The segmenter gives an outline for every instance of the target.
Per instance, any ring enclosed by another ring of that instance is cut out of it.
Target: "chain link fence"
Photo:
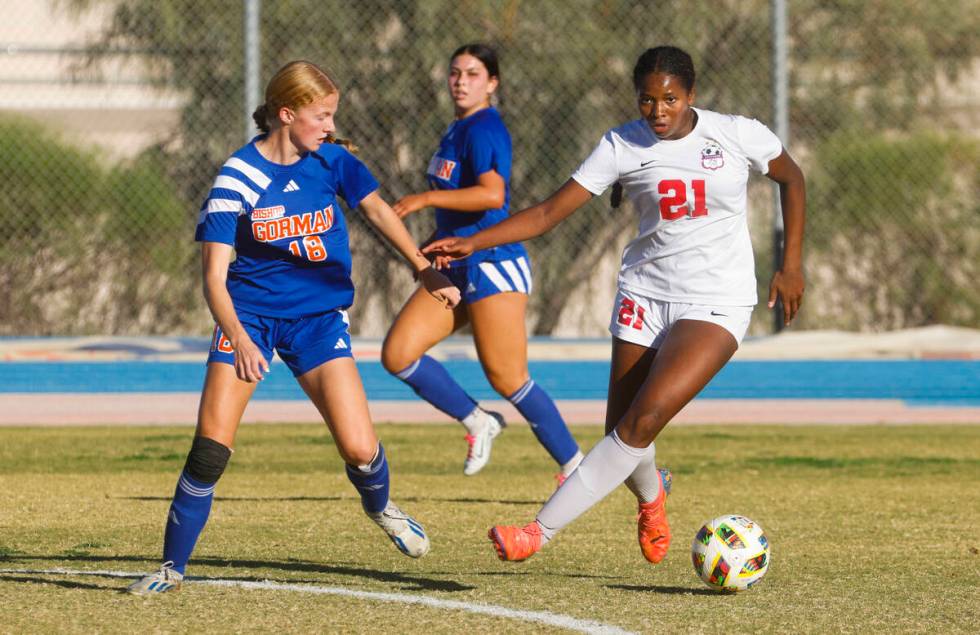
[[[199,251],[192,238],[200,204],[223,160],[245,140],[245,2],[226,0],[68,0],[26,3],[0,0],[6,18],[0,31],[0,177],[7,187],[0,201],[0,335],[205,334],[212,324],[200,292]],[[933,324],[980,326],[980,269],[978,47],[980,8],[975,0],[864,2],[788,0],[789,148],[807,174],[809,210],[805,259],[808,281],[806,306],[793,328],[876,331]],[[259,5],[259,87],[289,59],[308,59],[328,68],[342,88],[338,133],[355,141],[389,201],[425,188],[424,169],[453,113],[444,82],[450,52],[463,42],[484,41],[498,48],[501,60],[500,108],[514,138],[512,209],[536,202],[560,186],[608,128],[637,116],[630,75],[635,58],[649,46],[671,43],[690,51],[698,68],[698,106],[753,116],[773,126],[771,1],[463,0],[263,0]],[[592,202],[549,234],[529,243],[536,283],[529,319],[534,333],[570,336],[604,335],[622,248],[636,230],[635,209],[610,207],[608,194]],[[380,336],[414,286],[408,271],[355,212],[348,214],[358,293],[352,316],[355,334]],[[767,179],[754,176],[750,186],[750,218],[763,300],[772,270],[773,191]],[[419,213],[407,221],[418,240],[431,233],[432,213]],[[762,306],[754,317],[751,333],[769,333],[773,320]]]

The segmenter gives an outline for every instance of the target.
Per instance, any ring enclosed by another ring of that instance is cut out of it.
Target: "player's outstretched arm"
[[[470,187],[457,189],[433,190],[407,195],[398,200],[392,207],[396,214],[401,218],[426,207],[436,207],[464,212],[482,212],[503,207],[506,200],[506,185],[504,179],[493,169],[478,176],[477,184]]]
[[[236,374],[240,380],[251,382],[261,381],[269,370],[268,362],[243,328],[236,314],[232,300],[226,286],[227,274],[233,249],[231,245],[214,242],[204,242],[202,246],[203,288],[205,298],[211,312],[225,337],[231,342],[234,353]]]
[[[360,207],[368,220],[402,255],[418,274],[423,285],[431,295],[445,304],[449,308],[455,307],[460,302],[460,291],[447,278],[434,269],[429,261],[418,248],[404,224],[387,203],[375,191],[361,200]]]
[[[440,261],[444,262],[465,257],[476,251],[504,244],[518,242],[539,236],[547,232],[591,199],[592,194],[573,179],[569,179],[561,188],[541,203],[520,211],[503,221],[468,238],[446,238],[435,241],[422,250],[429,254],[435,254]]]
[[[801,169],[784,149],[778,157],[770,161],[767,176],[779,184],[784,231],[784,243],[782,264],[780,269],[774,273],[770,286],[768,308],[774,308],[778,296],[782,302],[784,323],[788,325],[797,313],[802,303],[805,284],[802,269],[802,250],[805,220],[805,180]]]

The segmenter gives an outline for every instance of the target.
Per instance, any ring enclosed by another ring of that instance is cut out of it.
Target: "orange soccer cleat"
[[[654,564],[660,563],[665,556],[669,547],[671,536],[670,529],[665,511],[666,489],[662,488],[656,499],[648,503],[639,503],[639,512],[637,520],[638,528],[638,538],[642,553],[647,560]]]
[[[536,521],[531,523],[522,528],[515,526],[494,526],[489,530],[488,536],[493,543],[499,559],[506,561],[522,561],[536,553],[541,547],[541,530]]]

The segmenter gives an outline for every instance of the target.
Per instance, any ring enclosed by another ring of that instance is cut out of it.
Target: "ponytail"
[[[353,154],[357,154],[360,148],[348,139],[340,138],[336,137],[332,134],[327,136],[327,142],[343,146],[346,149]]]
[[[252,117],[257,127],[262,133],[270,133],[270,127],[268,121],[268,105],[263,103],[253,112]]]
[[[616,182],[613,186],[611,194],[611,207],[614,209],[620,207],[623,197],[623,187],[620,182]]]

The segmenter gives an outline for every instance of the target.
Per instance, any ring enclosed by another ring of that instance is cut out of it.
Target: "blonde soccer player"
[[[178,589],[193,550],[209,516],[214,489],[229,460],[241,416],[259,381],[266,376],[274,349],[322,415],[346,466],[346,474],[360,495],[363,510],[405,555],[418,558],[429,550],[429,539],[421,525],[390,500],[389,464],[369,416],[365,393],[351,351],[347,310],[354,298],[349,237],[339,199],[362,213],[417,271],[425,294],[445,311],[457,305],[460,292],[422,256],[401,220],[377,193],[378,184],[366,166],[333,138],[341,91],[324,70],[307,61],[289,62],[272,77],[254,117],[261,134],[231,155],[221,168],[200,213],[195,239],[202,243],[204,294],[216,322],[199,410],[196,432],[166,520],[162,569],[130,585],[129,592],[143,596]]]

